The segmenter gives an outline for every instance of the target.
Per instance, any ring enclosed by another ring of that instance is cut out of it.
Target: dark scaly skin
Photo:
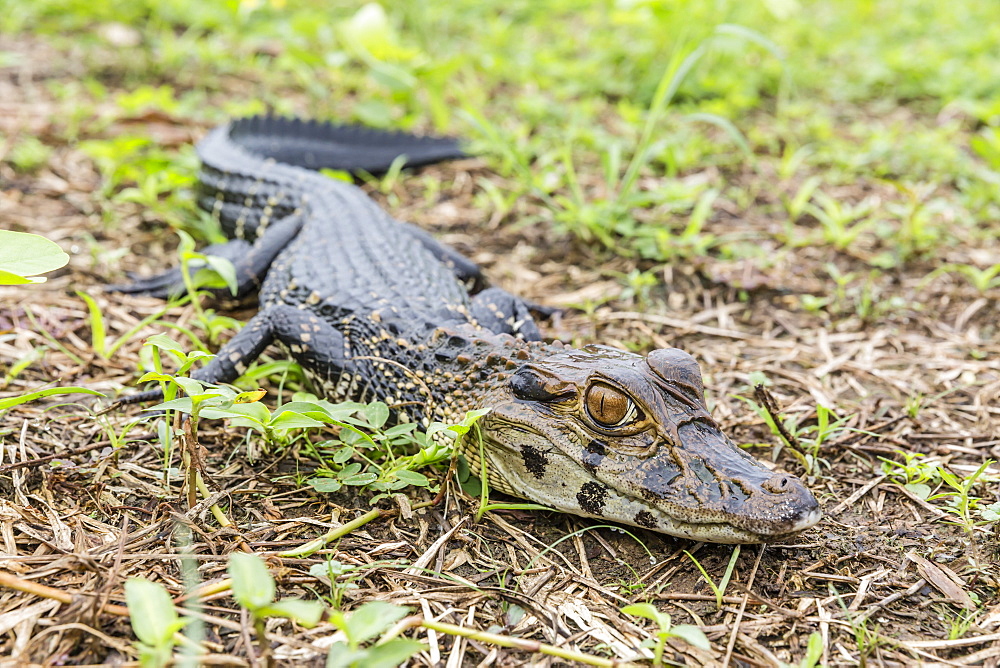
[[[259,291],[260,311],[195,377],[208,382],[232,382],[271,342],[277,342],[300,363],[316,389],[330,400],[382,400],[392,407],[395,421],[459,421],[470,409],[492,409],[479,423],[483,442],[468,438],[459,445],[475,472],[481,470],[483,453],[492,488],[567,512],[621,522],[692,539],[729,543],[754,543],[792,534],[818,522],[818,503],[797,478],[772,472],[734,445],[721,431],[706,409],[700,371],[694,359],[677,349],[656,350],[645,357],[596,345],[577,350],[543,342],[525,302],[495,287],[470,295],[467,285],[484,283],[475,265],[421,231],[392,219],[354,185],[328,178],[303,167],[383,171],[403,152],[411,165],[461,156],[453,141],[279,119],[253,117],[215,130],[198,147],[203,164],[199,204],[219,217],[232,242],[207,250],[235,261],[242,295]],[[176,271],[116,289],[165,295],[180,286]],[[623,412],[618,426],[601,424],[602,410]]]

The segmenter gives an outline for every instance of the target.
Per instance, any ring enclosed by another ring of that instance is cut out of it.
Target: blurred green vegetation
[[[620,252],[659,261],[698,255],[744,258],[803,245],[827,245],[881,271],[928,258],[943,244],[996,238],[1000,199],[1000,2],[751,0],[483,1],[363,3],[283,0],[0,0],[0,35],[38,34],[79,61],[81,77],[49,81],[54,96],[66,103],[66,139],[87,139],[109,123],[108,102],[122,118],[154,112],[211,125],[233,115],[270,111],[407,129],[432,130],[466,136],[510,190],[483,185],[482,206],[526,223],[541,222]],[[745,214],[777,223],[713,233],[717,202],[725,200]],[[135,177],[115,162],[118,150],[90,143],[88,149],[114,187]],[[160,194],[188,182],[182,177],[159,178],[145,200],[174,225]],[[41,152],[21,143],[17,162],[33,169]],[[0,54],[0,62],[29,56],[13,51]],[[127,147],[132,156],[153,150],[144,145]],[[181,152],[179,161],[188,170],[192,154]]]

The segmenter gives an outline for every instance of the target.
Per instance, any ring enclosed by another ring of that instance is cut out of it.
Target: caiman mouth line
[[[646,508],[662,521],[671,527],[670,531],[659,529],[673,535],[684,535],[696,540],[704,540],[720,543],[758,543],[796,534],[815,525],[823,516],[818,507],[809,511],[784,530],[773,532],[756,532],[727,523],[723,520],[718,522],[701,522],[689,521],[673,517],[641,500],[634,497],[626,497],[631,500],[646,506]],[[730,536],[733,540],[724,540]]]
[[[512,461],[519,459],[525,463],[527,471],[538,478],[551,478],[553,485],[566,477],[575,479],[574,487],[584,491],[590,484],[604,496],[595,511],[615,506],[621,509],[630,506],[626,515],[609,512],[589,512],[585,503],[578,506],[560,502],[556,496],[541,502],[559,511],[635,526],[694,540],[729,544],[769,542],[796,534],[817,524],[823,515],[817,504],[791,517],[773,520],[730,514],[723,510],[715,510],[719,519],[701,519],[694,516],[706,510],[669,501],[673,514],[639,496],[611,488],[576,463],[572,457],[556,448],[541,455],[525,441],[514,446],[496,437],[492,430],[487,429],[483,431],[484,450],[489,460],[487,465],[492,487],[514,496],[538,499],[536,495],[506,486],[501,481],[525,480],[526,476],[509,475],[504,469],[503,460]],[[506,423],[507,429],[499,429],[496,433],[513,430],[525,436],[531,435],[548,441],[544,434],[527,429],[524,424]],[[580,475],[567,475],[563,466]],[[493,474],[502,471],[499,481]],[[536,453],[525,457],[526,451]],[[476,447],[470,442],[466,448]]]

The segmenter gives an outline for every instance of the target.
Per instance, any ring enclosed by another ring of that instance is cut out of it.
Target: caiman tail
[[[353,125],[342,125],[325,122],[269,116],[256,116],[233,121],[229,126],[228,139],[251,154],[278,162],[312,170],[331,169],[357,173],[381,174],[387,172],[398,158],[404,157],[406,167],[419,167],[447,160],[467,157],[455,139],[445,137],[417,136],[399,132],[391,132]]]

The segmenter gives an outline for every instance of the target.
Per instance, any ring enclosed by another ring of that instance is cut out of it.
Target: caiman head
[[[480,421],[488,478],[493,488],[570,513],[639,526],[677,536],[719,543],[761,543],[814,526],[821,516],[817,501],[797,477],[771,471],[735,445],[720,429],[706,408],[701,372],[693,357],[677,349],[659,349],[644,357],[601,346],[589,346],[583,349],[557,352],[519,367],[491,399],[492,411]],[[464,444],[471,458],[478,460],[478,443]]]

